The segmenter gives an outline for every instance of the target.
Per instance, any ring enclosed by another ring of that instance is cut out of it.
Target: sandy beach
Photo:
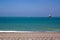
[[[60,32],[0,32],[0,40],[60,40]]]

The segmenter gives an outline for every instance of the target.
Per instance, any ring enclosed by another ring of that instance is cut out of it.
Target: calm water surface
[[[60,17],[55,17],[51,18],[45,17],[0,17],[0,30],[4,30],[2,31],[6,30],[19,31],[60,31]]]

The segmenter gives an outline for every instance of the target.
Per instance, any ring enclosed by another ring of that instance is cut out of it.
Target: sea
[[[60,31],[60,17],[50,17],[52,18],[46,17],[0,17],[0,31]]]

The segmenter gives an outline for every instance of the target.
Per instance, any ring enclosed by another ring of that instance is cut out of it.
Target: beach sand
[[[0,40],[60,40],[60,32],[0,32]]]

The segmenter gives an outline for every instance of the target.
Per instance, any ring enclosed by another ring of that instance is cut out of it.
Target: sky
[[[0,16],[4,17],[2,16],[12,17],[10,16],[15,17],[48,17],[49,13],[50,14],[54,17],[60,17],[60,0],[0,0]]]

